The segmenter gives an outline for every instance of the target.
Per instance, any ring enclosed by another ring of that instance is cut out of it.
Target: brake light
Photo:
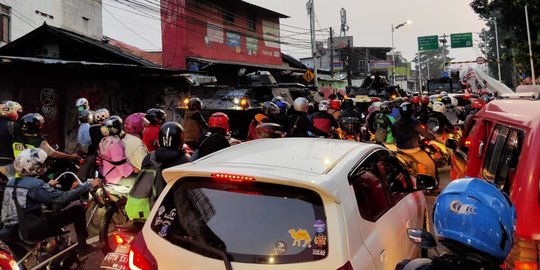
[[[247,176],[231,174],[218,173],[214,173],[210,176],[220,179],[224,179],[232,181],[240,182],[245,181],[253,181],[256,179],[250,176]]]
[[[122,245],[126,243],[127,243],[127,241],[122,235],[118,234],[114,234],[114,239],[116,244],[118,245]]]
[[[130,247],[128,258],[128,270],[157,270],[157,262],[147,248],[141,233],[139,233],[134,239]]]
[[[354,270],[349,260],[346,264],[337,269],[338,270]]]
[[[467,138],[464,143],[464,146],[468,147],[469,146],[470,146],[472,142],[471,141],[469,138]]]
[[[540,256],[540,242],[532,240],[515,237],[515,242],[512,251],[507,259],[507,263],[508,269],[523,270],[539,270],[538,263]]]

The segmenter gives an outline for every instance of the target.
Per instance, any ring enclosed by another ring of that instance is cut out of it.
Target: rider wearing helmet
[[[20,207],[25,213],[35,215],[39,217],[43,215],[42,210],[42,204],[52,204],[65,205],[80,198],[81,194],[87,192],[100,184],[100,179],[88,180],[83,184],[74,183],[75,189],[64,191],[52,188],[49,184],[38,179],[47,169],[44,163],[47,158],[46,152],[39,148],[30,148],[22,151],[15,159],[14,164],[15,169],[20,177],[10,179],[5,188],[2,205],[3,241],[10,245],[15,252],[17,259],[21,259],[27,251],[19,247],[20,239],[18,225],[21,220],[16,209]],[[76,234],[78,245],[78,255],[83,258],[98,250],[99,246],[92,246],[86,243],[87,235],[85,211],[81,204],[73,204],[56,213],[54,217],[37,224],[26,224],[26,229],[33,239],[22,239],[29,241],[39,241],[55,235],[66,225],[73,224]],[[18,207],[13,198],[14,193],[16,197]]]
[[[194,98],[189,99],[188,108],[185,112],[183,121],[183,125],[185,134],[185,142],[191,149],[196,150],[199,145],[199,139],[202,135],[204,131],[208,129],[207,123],[200,112],[202,109],[203,105],[202,101],[198,98],[194,97]]]
[[[516,222],[516,211],[509,198],[500,191],[495,185],[478,178],[464,178],[451,181],[436,199],[433,214],[434,231],[439,242],[448,249],[449,253],[435,257],[431,260],[421,259],[403,261],[396,266],[397,270],[409,269],[420,270],[445,269],[459,270],[502,269],[498,266],[504,263],[513,246],[514,227]]]
[[[158,142],[159,145],[156,150],[147,154],[143,161],[143,169],[152,165],[152,160],[160,163],[160,168],[161,170],[178,165],[189,162],[189,160],[184,151],[183,148],[185,136],[184,130],[180,124],[175,122],[166,122],[159,127]],[[161,174],[158,174],[156,181],[156,194],[155,198],[157,198],[165,186],[166,185]]]
[[[75,107],[76,107],[78,112],[87,111],[85,110],[90,110],[90,108],[88,100],[85,98],[80,98],[76,100]]]
[[[78,118],[80,123],[77,135],[77,143],[78,143],[82,153],[88,153],[88,150],[91,144],[90,128],[93,122],[93,120],[94,116],[92,111],[88,110],[85,110],[78,113]]]
[[[312,118],[313,128],[313,132],[316,136],[327,137],[325,138],[331,137],[332,130],[340,127],[334,117],[328,113],[330,102],[327,100],[322,100],[319,104],[319,111],[315,113]]]
[[[464,125],[467,126],[470,121],[476,113],[486,105],[486,104],[482,99],[476,98],[472,98],[471,100],[470,109],[466,116],[464,121]]]
[[[365,124],[368,130],[371,134],[375,134],[376,130],[374,122],[375,118],[375,117],[380,111],[380,107],[382,103],[383,102],[378,101],[373,103],[372,104],[369,108],[368,106],[368,114],[366,117],[366,122]],[[369,140],[369,138],[366,139]]]
[[[395,120],[390,114],[391,112],[391,103],[388,101],[383,101],[380,107],[380,111],[375,115],[374,120],[375,134],[375,138],[376,142],[381,143],[393,143],[394,141],[392,133],[391,127]]]
[[[392,126],[392,132],[398,149],[410,155],[421,164],[425,166],[426,173],[436,179],[437,179],[436,172],[436,168],[434,162],[427,153],[421,150],[419,146],[419,137],[420,135],[428,139],[434,139],[434,136],[427,131],[421,124],[420,122],[412,117],[414,111],[411,103],[406,102],[400,105],[400,118],[396,120]]]
[[[192,161],[202,157],[230,146],[228,138],[229,134],[229,117],[224,113],[220,112],[216,112],[211,115],[208,121],[209,130],[200,140],[201,142],[198,149],[194,154],[190,160]]]
[[[143,124],[145,113],[135,113],[128,116],[125,120],[123,124],[123,128],[124,132],[120,136],[124,145],[126,158],[133,167],[133,172],[137,173],[141,170],[144,157],[149,153],[146,146],[143,142],[141,138],[143,130],[144,129]]]
[[[289,130],[286,136],[293,137],[311,137],[313,127],[307,116],[308,109],[309,103],[307,99],[303,97],[299,97],[294,100],[293,106],[294,110],[293,114],[289,118],[289,123],[288,121]]]
[[[80,157],[75,153],[71,154],[67,154],[62,152],[57,151],[49,145],[46,139],[44,139],[40,133],[42,128],[45,123],[43,116],[37,113],[29,113],[22,117],[20,121],[21,129],[21,133],[18,137],[14,138],[13,149],[14,156],[16,157],[24,150],[30,148],[41,148],[49,157],[57,159],[77,159]]]
[[[18,110],[22,112],[22,108],[17,102],[11,101],[2,101],[0,104],[0,141],[3,143],[0,143],[0,176],[5,179],[0,179],[6,181],[7,181],[7,177],[15,176],[15,172],[13,166],[14,155],[12,146],[14,138],[20,136],[20,127],[17,121],[19,113]]]
[[[123,127],[123,120],[118,116],[111,116],[102,123],[102,127],[101,129],[104,136],[100,142],[99,146],[98,157],[102,160],[101,165],[99,171],[109,183],[117,184],[122,178],[128,177],[133,171],[133,166],[127,161],[125,147],[120,136],[124,136]]]
[[[269,117],[267,122],[270,122],[278,124],[285,128],[287,128],[288,122],[288,118],[287,111],[290,107],[291,106],[287,102],[282,100],[278,100],[275,104],[279,108],[279,112],[278,113],[274,113]]]
[[[454,127],[445,115],[444,112],[446,111],[445,106],[442,102],[435,102],[432,107],[432,112],[428,116],[428,120],[426,124],[429,131],[435,135],[440,142],[446,142],[444,134],[446,132],[450,132],[450,133],[454,132]]]
[[[158,145],[158,132],[161,124],[165,122],[166,118],[166,113],[161,109],[156,108],[152,108],[147,111],[145,117],[143,120],[145,124],[145,128],[143,132],[142,140],[147,147],[148,151],[152,151],[156,149]],[[189,113],[186,111],[186,115]]]
[[[251,140],[258,139],[257,134],[256,136],[255,130],[256,126],[257,126],[262,123],[268,122],[271,117],[275,122],[274,116],[278,114],[280,114],[281,110],[280,109],[277,105],[270,101],[267,101],[262,104],[261,108],[261,112],[256,114],[250,123],[248,129],[248,134],[246,140],[247,141]]]
[[[355,135],[355,136],[360,134],[361,123],[362,117],[360,113],[356,109],[354,105],[354,101],[351,99],[345,99],[343,102],[339,121],[340,129],[348,135]]]

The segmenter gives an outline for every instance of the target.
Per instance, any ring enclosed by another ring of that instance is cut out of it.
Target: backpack
[[[161,163],[157,161],[155,152],[151,152],[149,161],[143,165],[143,167],[137,176],[133,187],[128,195],[128,199],[125,208],[127,214],[130,220],[134,220],[147,219],[154,202],[157,196],[157,185],[158,181],[162,181],[162,173]]]
[[[377,113],[374,118],[375,134],[375,138],[377,142],[386,142],[388,133],[388,128],[391,123],[387,116],[383,113]]]

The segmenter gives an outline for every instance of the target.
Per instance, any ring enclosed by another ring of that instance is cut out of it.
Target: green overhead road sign
[[[437,50],[439,47],[438,39],[438,35],[435,35],[431,36],[426,36],[418,37],[418,50],[420,51],[433,50]]]
[[[471,47],[473,46],[472,37],[472,33],[470,32],[468,33],[462,33],[452,34],[450,35],[451,41],[451,48],[462,48]]]

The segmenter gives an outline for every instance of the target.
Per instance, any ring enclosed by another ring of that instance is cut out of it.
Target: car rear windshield
[[[175,245],[207,257],[219,259],[214,252],[179,241],[178,237],[186,238],[225,252],[232,262],[268,264],[283,264],[315,261],[325,258],[328,253],[328,238],[326,218],[321,197],[315,191],[295,187],[249,181],[243,182],[218,181],[210,178],[188,178],[180,180],[169,190],[152,221],[151,227],[154,232]]]

